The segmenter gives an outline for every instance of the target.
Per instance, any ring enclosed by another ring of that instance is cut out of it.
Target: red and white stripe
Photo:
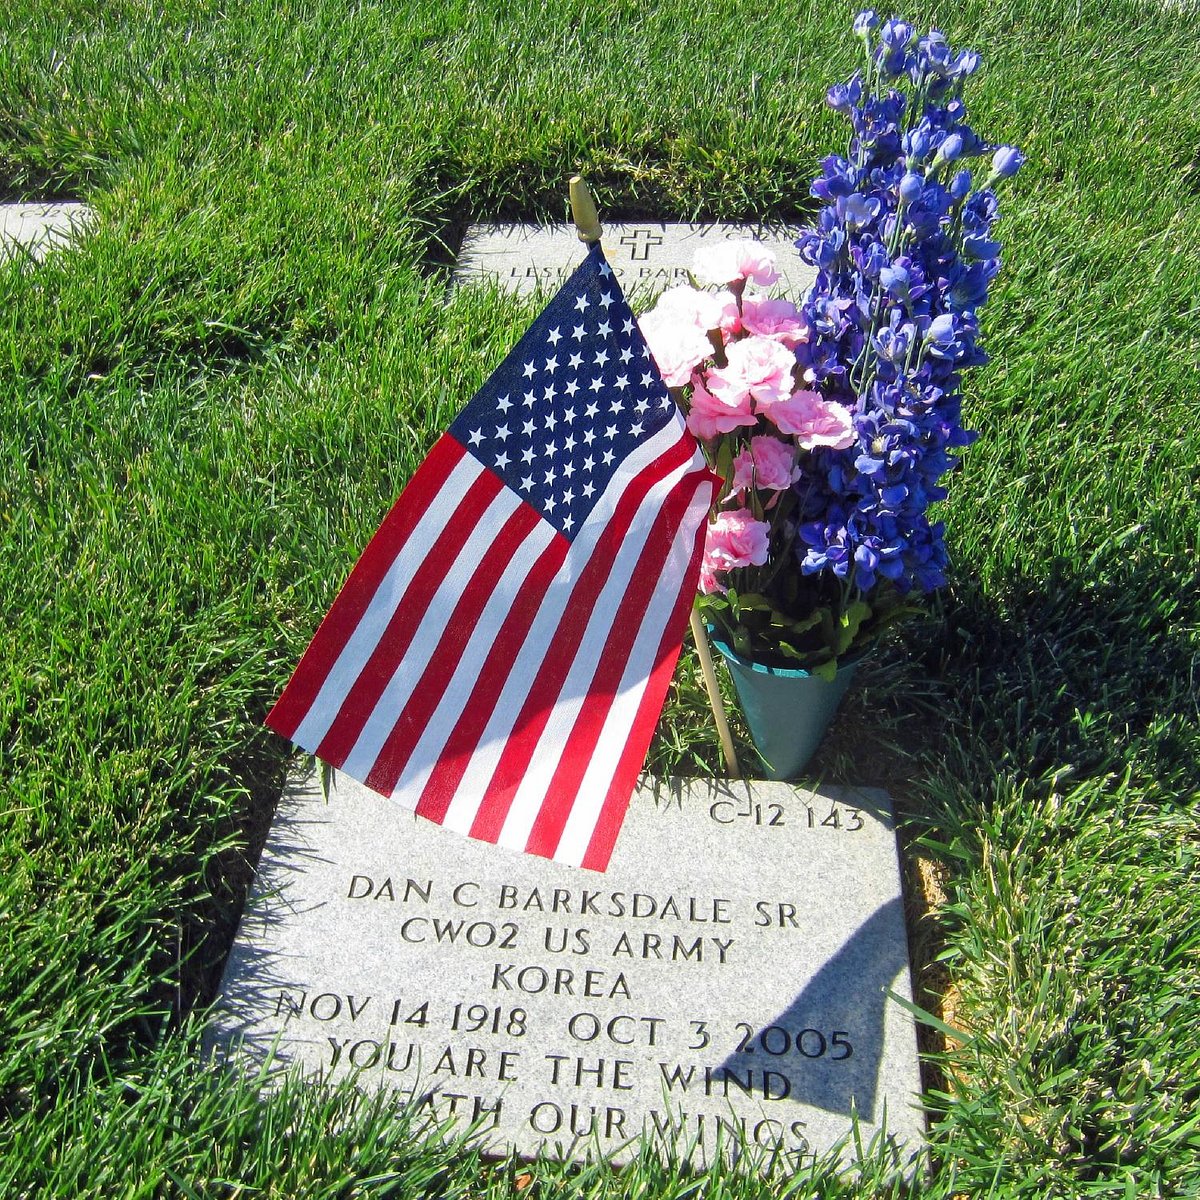
[[[363,554],[267,721],[276,731],[421,815],[477,838],[595,869],[607,864],[663,703],[687,620],[714,481],[678,418],[636,448],[624,462],[572,544],[447,434],[438,441]]]

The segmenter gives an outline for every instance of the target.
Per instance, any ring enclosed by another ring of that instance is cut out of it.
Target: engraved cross
[[[620,238],[620,244],[630,246],[630,261],[647,261],[651,248],[662,244],[664,238],[647,228],[639,228]]]

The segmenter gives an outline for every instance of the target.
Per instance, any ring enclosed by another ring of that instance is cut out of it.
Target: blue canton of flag
[[[675,408],[629,308],[613,281],[610,265],[596,251],[530,329],[517,347],[452,425],[449,432],[568,538],[572,539],[608,485],[614,473],[639,442],[646,440],[670,421]]]

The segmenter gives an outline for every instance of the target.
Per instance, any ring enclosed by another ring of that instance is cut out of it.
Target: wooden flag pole
[[[714,666],[705,631],[697,611],[693,607],[690,619],[691,630],[700,661],[708,698],[721,743],[722,749],[731,779],[742,779],[740,767],[734,748],[717,681]]]
[[[724,711],[711,655],[703,626],[694,607],[691,612],[691,629],[700,659],[705,685],[727,766],[732,778],[741,779],[741,773]],[[579,175],[573,175],[569,182],[569,193],[572,216],[580,240],[586,244],[598,242],[602,235],[602,229],[595,203],[584,179]]]

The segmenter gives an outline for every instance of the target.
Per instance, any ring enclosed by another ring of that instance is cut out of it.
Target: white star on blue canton
[[[536,367],[534,363],[530,362],[525,364],[524,371],[526,378],[532,378],[536,371]]]
[[[497,399],[497,406],[502,414],[506,414],[512,405],[508,395],[507,394]]]
[[[502,470],[508,466],[510,460],[506,453],[502,451],[495,459],[495,465],[497,469]]]
[[[469,435],[469,441],[471,445],[476,446],[481,445],[483,438],[482,430],[472,430]]]
[[[548,332],[548,338],[552,345],[556,346],[558,341],[560,340],[562,336],[558,328],[554,328]]]
[[[576,300],[575,308],[582,313],[590,306],[587,296],[581,294]]]
[[[569,368],[574,369],[578,369],[582,364],[582,355],[577,352],[572,354],[568,363]]]
[[[559,365],[556,357],[547,358],[545,365],[545,370],[552,373]]]
[[[577,340],[582,340],[584,337],[586,332],[584,326],[578,325],[573,328],[572,336]]]
[[[507,425],[499,425],[495,434],[496,439],[502,442],[506,441],[510,433]]]

